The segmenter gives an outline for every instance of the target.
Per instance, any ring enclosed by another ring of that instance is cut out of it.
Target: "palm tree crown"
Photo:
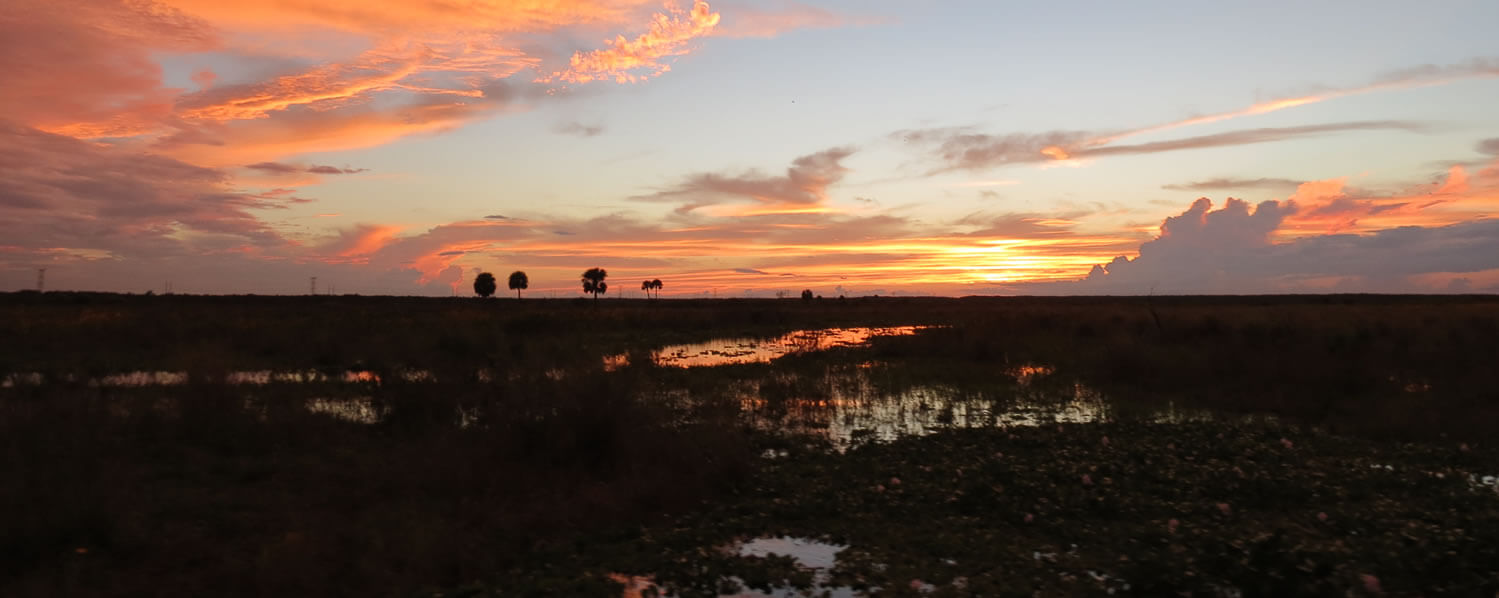
[[[607,271],[602,268],[595,267],[589,269],[582,274],[581,279],[583,292],[593,294],[596,301],[599,295],[607,292],[607,283],[603,281],[607,276]]]
[[[650,280],[642,281],[641,285],[641,289],[646,292],[648,298],[650,298],[652,289],[656,291],[656,297],[659,298],[659,290],[664,287],[661,279]]]

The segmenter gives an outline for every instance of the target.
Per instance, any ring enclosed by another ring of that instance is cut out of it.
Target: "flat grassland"
[[[1364,296],[726,300],[587,300],[156,296],[14,292],[0,299],[0,595],[620,595],[623,581],[657,584],[678,595],[819,588],[885,595],[1169,594],[1208,595],[1494,595],[1499,589],[1499,468],[1499,384],[1499,297]],[[769,338],[800,330],[900,326],[924,328],[821,350],[792,350],[774,361],[682,368],[658,365],[662,347],[725,338]],[[767,535],[810,538],[842,546],[836,565],[813,571],[784,556],[743,556],[727,546]]]

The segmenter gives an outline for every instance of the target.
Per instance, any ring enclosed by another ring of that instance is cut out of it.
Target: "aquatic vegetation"
[[[1285,425],[1219,424],[1086,424],[1006,430],[959,430],[860,446],[844,454],[805,447],[763,466],[750,491],[606,549],[611,553],[661,554],[661,558],[638,561],[635,569],[683,596],[716,595],[728,577],[761,581],[754,589],[840,587],[886,595],[1068,595],[1109,593],[1223,595],[1343,595],[1347,592],[1488,595],[1499,589],[1499,492],[1463,481],[1470,472],[1499,469],[1499,455],[1472,456],[1451,445],[1378,444]],[[846,545],[820,587],[785,572],[781,563],[719,555],[703,559],[703,549],[757,534],[800,536]]]

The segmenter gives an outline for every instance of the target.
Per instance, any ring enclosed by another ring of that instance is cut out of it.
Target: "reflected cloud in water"
[[[1049,379],[1055,370],[1047,366],[1027,365],[1006,372],[1014,386],[977,390],[935,385],[918,385],[901,388],[881,388],[870,373],[873,367],[866,363],[858,368],[837,373],[815,381],[798,380],[793,376],[775,376],[745,385],[738,391],[741,409],[757,427],[768,430],[796,432],[824,436],[842,450],[861,442],[893,440],[901,436],[924,435],[948,429],[1008,427],[1090,423],[1116,420],[1123,416],[1118,406],[1098,391],[1082,383]],[[1162,423],[1176,423],[1213,418],[1208,410],[1182,410],[1170,404],[1143,413],[1131,412],[1127,416]]]

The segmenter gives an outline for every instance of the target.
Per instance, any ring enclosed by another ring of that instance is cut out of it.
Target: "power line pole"
[[[46,268],[37,268],[37,292],[45,292],[45,276]]]
[[[316,286],[317,278],[315,275],[310,278],[310,295],[316,295],[317,293]]]

